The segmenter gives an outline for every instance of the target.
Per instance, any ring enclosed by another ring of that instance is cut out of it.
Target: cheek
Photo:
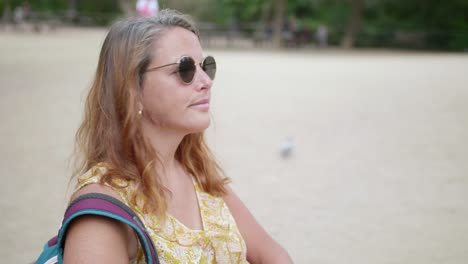
[[[145,109],[145,112],[149,113],[153,116],[156,115],[160,115],[165,112],[165,108],[167,108],[167,106],[168,102],[165,94],[157,89],[153,88],[149,88],[142,94],[143,96],[143,105]]]
[[[154,121],[167,122],[171,120],[180,118],[184,115],[188,101],[189,97],[184,91],[173,85],[169,86],[158,86],[160,87],[152,86],[145,86],[143,93],[143,105],[147,114],[149,114]]]

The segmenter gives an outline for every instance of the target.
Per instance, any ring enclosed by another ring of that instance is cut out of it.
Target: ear
[[[140,115],[142,115],[143,109],[143,105],[140,100],[139,102],[138,100],[137,107],[139,116]]]

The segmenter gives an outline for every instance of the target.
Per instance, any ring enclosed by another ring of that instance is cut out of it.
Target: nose
[[[207,90],[211,89],[212,85],[213,85],[213,81],[202,68],[200,65],[197,65],[196,76],[196,89],[199,90]]]

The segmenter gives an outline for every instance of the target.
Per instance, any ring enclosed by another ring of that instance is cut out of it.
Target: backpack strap
[[[145,228],[143,223],[133,211],[126,205],[113,197],[99,193],[90,193],[78,197],[71,202],[67,209],[60,229],[57,237],[52,238],[48,243],[49,248],[50,247],[56,244],[59,246],[58,262],[62,263],[64,245],[66,232],[71,222],[75,219],[83,215],[96,215],[111,218],[126,224],[132,228],[136,233],[140,243],[144,251],[145,259],[148,264],[160,264],[154,245]]]

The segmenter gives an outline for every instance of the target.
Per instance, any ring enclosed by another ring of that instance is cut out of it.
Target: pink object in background
[[[136,4],[136,10],[139,16],[143,16],[145,17],[149,16],[153,16],[157,14],[159,8],[157,0],[138,0]]]

